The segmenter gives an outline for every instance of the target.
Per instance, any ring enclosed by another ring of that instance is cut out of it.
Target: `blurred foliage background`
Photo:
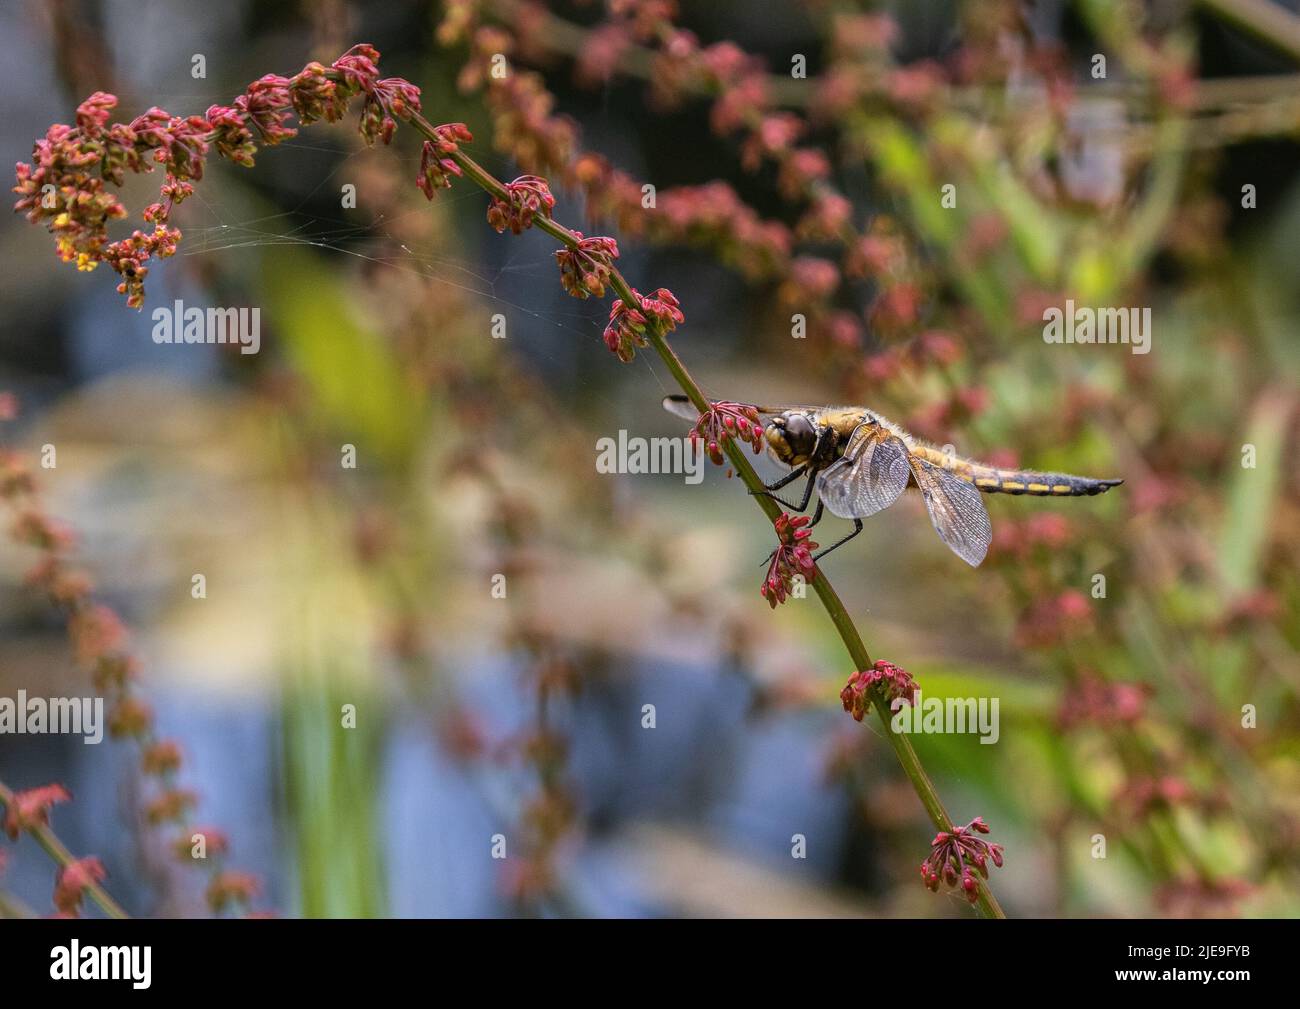
[[[1096,500],[987,499],[996,542],[984,566],[968,570],[937,541],[917,500],[886,511],[825,565],[873,653],[909,668],[927,696],[999,697],[1001,739],[926,735],[913,740],[955,819],[988,819],[1008,858],[991,885],[1012,915],[1295,915],[1297,911],[1300,478],[1297,474],[1300,21],[1285,4],[1261,27],[1250,5],[1116,2],[749,5],[745,4],[277,1],[226,5],[63,0],[4,8],[3,141],[13,161],[92,90],[114,90],[127,117],[155,104],[182,115],[227,102],[251,80],[373,41],[387,71],[420,84],[428,119],[469,123],[477,156],[499,176],[547,175],[564,224],[619,238],[624,272],[641,290],[670,287],[687,315],[673,345],[712,396],[755,402],[863,403],[964,454],[1041,469],[1126,478],[1122,489]],[[313,127],[243,169],[217,164],[177,216],[181,253],[155,269],[144,313],[123,308],[105,271],[84,276],[56,262],[48,237],[14,217],[2,230],[0,382],[23,406],[5,441],[32,460],[53,443],[58,468],[38,471],[45,506],[78,531],[78,556],[127,625],[161,732],[180,740],[200,819],[229,831],[232,858],[265,881],[254,906],[305,915],[966,915],[965,902],[918,885],[932,830],[883,739],[839,710],[847,660],[824,612],[809,598],[770,611],[756,591],[772,531],[720,468],[696,488],[675,477],[596,474],[598,437],[684,433],[658,404],[674,383],[650,354],[622,366],[600,342],[607,306],[563,294],[546,235],[498,236],[484,225],[485,197],[463,183],[428,204],[412,184],[420,154],[410,133],[368,151],[349,124]],[[0,736],[0,776],[15,789],[61,780],[75,796],[53,821],[71,847],[103,858],[111,891],[135,913],[202,913],[202,880],[167,859],[165,833],[140,813],[146,787],[125,744]],[[33,552],[7,542],[0,554],[0,693],[88,691],[50,604],[23,581]],[[262,353],[152,344],[149,310],[174,301],[262,307]],[[1152,351],[1045,344],[1042,311],[1065,302],[1152,309]],[[46,907],[51,867],[22,840],[0,888],[40,912]],[[508,80],[486,73],[493,53],[509,54]],[[656,186],[657,208],[641,209],[642,182]],[[207,576],[207,599],[191,598],[193,573]],[[342,445],[356,446],[357,469],[339,466]],[[141,207],[152,179],[123,196]]]

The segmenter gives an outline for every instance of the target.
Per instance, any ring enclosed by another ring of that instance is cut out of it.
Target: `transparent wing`
[[[990,520],[979,492],[973,484],[932,463],[914,456],[909,456],[913,475],[925,501],[932,522],[941,539],[960,557],[972,566],[978,566],[986,555],[992,536]]]
[[[694,422],[699,419],[700,413],[692,402],[685,395],[669,395],[664,398],[663,403],[664,409],[673,414],[689,421]]]
[[[817,475],[817,489],[821,500],[832,513],[843,518],[865,518],[887,508],[895,502],[907,486],[909,453],[901,440],[872,423],[864,423],[855,429],[841,458]]]
[[[687,396],[679,394],[667,395],[662,402],[664,409],[675,415],[692,422],[698,420],[700,413]],[[811,407],[789,406],[767,406],[751,404],[758,413],[774,415],[792,410],[799,410],[816,409]],[[715,399],[710,403],[717,403]]]

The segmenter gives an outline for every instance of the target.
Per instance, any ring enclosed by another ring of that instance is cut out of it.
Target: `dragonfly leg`
[[[843,545],[858,535],[863,529],[863,523],[861,519],[854,519],[854,530],[845,537],[814,555],[813,560],[817,561],[824,557],[834,550]]]
[[[815,481],[815,472],[810,472],[801,502],[797,504],[788,501],[768,491],[757,492],[750,490],[750,495],[770,497],[786,508],[799,512],[803,512],[807,509],[812,493]]]
[[[770,484],[765,485],[766,490],[771,491],[779,490],[804,474],[808,465],[804,464],[794,469],[788,474],[774,482]]]
[[[820,521],[824,513],[824,505],[820,499],[811,521],[805,528],[810,529]],[[768,565],[777,552],[774,549],[759,566],[762,567]]]

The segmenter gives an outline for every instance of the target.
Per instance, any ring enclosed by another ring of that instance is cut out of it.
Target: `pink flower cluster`
[[[792,516],[788,513],[783,513],[774,522],[779,544],[772,556],[760,593],[774,610],[779,603],[784,603],[792,590],[794,576],[799,575],[809,582],[815,577],[816,567],[811,554],[819,545],[811,540],[810,519],[807,515]]]
[[[459,143],[472,141],[472,134],[463,123],[442,124],[434,129],[437,140],[426,140],[423,145],[417,185],[427,199],[432,200],[437,190],[451,188],[451,176],[461,177],[462,173],[460,166],[449,156],[459,150]]]
[[[1144,716],[1150,691],[1149,685],[1136,683],[1111,683],[1095,674],[1085,673],[1080,680],[1069,689],[1061,702],[1057,717],[1058,724],[1065,729],[1087,724],[1109,727],[1134,724]]]
[[[404,119],[420,111],[420,89],[403,78],[378,79],[378,62],[381,54],[370,44],[358,44],[331,65],[339,80],[344,103],[356,94],[364,95],[359,132],[366,143],[371,146],[379,139],[385,144],[390,143],[398,118]]]
[[[1094,625],[1092,604],[1084,593],[1075,589],[1067,589],[1038,599],[1020,618],[1015,631],[1017,644],[1024,648],[1051,648],[1089,632]]]
[[[634,358],[636,349],[647,346],[647,326],[656,325],[661,334],[668,332],[684,321],[684,315],[680,310],[676,297],[666,288],[660,288],[651,295],[643,296],[633,289],[640,308],[633,308],[625,304],[622,299],[615,299],[611,308],[609,319],[603,334],[606,346],[626,364]]]
[[[1112,800],[1114,805],[1130,810],[1134,816],[1145,817],[1157,810],[1166,810],[1181,806],[1189,806],[1211,812],[1219,803],[1215,794],[1198,792],[1187,779],[1172,772],[1167,774],[1135,776],[1124,783],[1116,792]]]
[[[232,906],[247,906],[261,891],[261,880],[255,875],[241,870],[224,870],[215,874],[210,881],[205,894],[208,904],[215,911],[220,912]]]
[[[645,335],[647,319],[639,310],[628,305],[621,299],[615,299],[611,307],[609,319],[603,333],[603,339],[609,350],[617,355],[621,362],[627,363],[634,360],[636,349],[647,347],[647,339]]]
[[[56,876],[55,888],[53,902],[61,916],[75,917],[80,907],[86,889],[102,881],[108,874],[98,857],[90,856],[75,860],[60,868]]]
[[[703,439],[706,453],[715,465],[720,465],[724,462],[723,448],[730,439],[735,438],[750,445],[756,455],[764,445],[762,424],[755,406],[729,401],[716,401],[699,418],[689,436],[693,447]]]
[[[581,232],[574,232],[579,241],[576,246],[563,248],[554,253],[561,270],[561,282],[565,291],[576,298],[585,299],[590,296],[603,297],[614,268],[614,260],[619,257],[617,242],[611,237],[584,237]]]
[[[989,876],[988,865],[990,861],[997,867],[1003,866],[1003,849],[1001,845],[988,842],[976,835],[988,833],[990,829],[981,817],[977,817],[965,826],[939,832],[933,840],[931,853],[921,865],[922,880],[930,890],[937,892],[941,882],[951,887],[958,886],[972,904],[978,899],[979,887],[975,873],[987,880]]]
[[[50,809],[57,804],[71,801],[71,795],[62,785],[51,784],[14,793],[12,802],[7,805],[3,828],[11,840],[16,840],[20,832],[48,826]]]
[[[855,721],[862,721],[871,704],[871,690],[880,688],[883,700],[888,704],[898,699],[905,700],[909,704],[913,704],[917,685],[911,675],[905,669],[885,660],[877,660],[869,670],[852,672],[840,695],[844,710],[850,713]]]
[[[503,200],[493,195],[487,214],[488,223],[500,234],[509,228],[515,236],[531,226],[535,216],[550,218],[555,202],[546,180],[534,175],[524,175],[505,185],[508,199]]]

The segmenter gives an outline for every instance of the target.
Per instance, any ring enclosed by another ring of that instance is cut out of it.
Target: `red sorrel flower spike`
[[[171,821],[180,821],[190,813],[197,802],[197,795],[191,790],[175,788],[170,788],[149,801],[145,807],[145,815],[148,822],[155,825]]]
[[[1058,708],[1057,723],[1061,728],[1068,729],[1089,723],[1107,727],[1133,724],[1143,716],[1148,698],[1148,687],[1140,684],[1107,681],[1091,671],[1085,671],[1074,685],[1067,691]]]
[[[25,583],[43,590],[56,605],[72,609],[82,606],[93,589],[93,582],[88,573],[82,570],[68,567],[55,555],[47,554],[33,565],[24,576]]]
[[[531,226],[536,215],[550,218],[555,202],[546,180],[535,175],[524,175],[505,185],[508,196],[508,201],[493,196],[487,214],[488,223],[500,234],[508,227],[515,236]]]
[[[146,775],[165,776],[176,772],[180,767],[182,760],[180,748],[176,741],[164,739],[152,743],[145,748],[141,758],[141,768]]]
[[[86,888],[103,880],[107,874],[102,864],[98,858],[92,856],[75,860],[60,869],[57,874],[53,902],[58,911],[74,914],[78,909]]]
[[[11,526],[10,534],[15,541],[33,546],[43,550],[56,551],[67,549],[73,542],[72,532],[65,526],[35,510],[28,509],[20,513]]]
[[[78,661],[87,664],[96,662],[102,657],[118,651],[126,641],[126,631],[115,612],[104,604],[96,604],[77,611],[68,621],[68,630]]]
[[[362,111],[360,125],[361,136],[368,146],[372,146],[377,139],[388,145],[396,127],[395,117],[405,118],[420,110],[420,89],[402,78],[389,78],[374,83],[367,91]]]
[[[449,154],[459,150],[459,143],[467,143],[473,141],[472,133],[464,123],[449,123],[436,126],[433,131],[437,139],[436,144],[438,152],[442,154]]]
[[[802,256],[793,260],[790,266],[790,275],[786,282],[781,285],[780,292],[783,300],[793,303],[803,303],[827,299],[834,293],[840,282],[840,273],[836,265],[828,260],[810,256]]]
[[[16,839],[20,831],[24,831],[49,825],[49,809],[56,804],[71,801],[71,795],[62,785],[51,784],[14,793],[13,800],[8,806],[4,822],[4,830],[11,840]]]
[[[375,86],[376,98],[390,115],[406,119],[412,114],[421,111],[420,87],[403,78],[394,77],[381,80]]]
[[[814,579],[816,568],[811,554],[819,545],[810,539],[811,531],[807,527],[811,519],[806,515],[792,516],[788,513],[783,513],[774,522],[779,543],[773,554],[760,592],[773,609],[780,603],[784,603],[792,590],[794,575],[801,575],[808,583]]]
[[[416,184],[429,200],[433,199],[435,190],[449,188],[451,184],[450,176],[462,176],[462,170],[452,158],[446,156],[459,150],[459,143],[472,141],[472,134],[463,123],[449,123],[434,127],[435,140],[426,140],[423,145],[420,173]]]
[[[829,158],[821,151],[815,148],[801,148],[793,151],[781,161],[778,179],[783,195],[792,199],[797,197],[816,183],[828,178],[832,172]]]
[[[246,167],[252,167],[256,150],[256,143],[244,120],[242,113],[237,107],[214,105],[208,108],[206,116],[214,135],[213,143],[219,155],[236,164]]]
[[[108,122],[112,109],[116,107],[118,100],[113,94],[102,92],[95,92],[80,104],[76,112],[76,125],[88,137],[96,137]]]
[[[561,269],[561,280],[564,290],[574,297],[585,299],[590,296],[603,297],[606,285],[614,269],[613,262],[620,255],[616,241],[609,237],[583,237],[582,232],[573,232],[580,239],[575,247],[557,250],[555,255]]]
[[[378,79],[379,52],[370,44],[358,44],[333,63],[332,68],[342,76],[342,88],[345,99],[360,92],[365,96],[360,125],[361,136],[369,147],[378,139],[388,144],[396,126],[395,117],[406,118],[412,113],[420,110],[420,89],[402,78]]]
[[[851,713],[855,721],[862,721],[870,706],[870,691],[879,687],[887,705],[900,698],[912,705],[917,686],[911,675],[903,668],[885,660],[877,660],[869,670],[852,672],[840,695],[844,710]]]
[[[632,292],[639,305],[639,309],[629,307],[620,299],[615,299],[611,308],[609,321],[604,331],[604,339],[607,347],[625,363],[629,362],[635,357],[635,349],[647,346],[646,328],[652,322],[658,325],[660,333],[671,331],[685,319],[677,300],[667,288],[659,288],[652,296],[644,297],[632,288]],[[698,440],[693,432],[692,441]]]
[[[193,187],[191,183],[178,180],[169,174],[167,180],[161,188],[160,193],[165,202],[156,202],[145,209],[143,216],[146,221],[158,225],[164,224],[169,220],[171,212],[174,206],[193,194]]]
[[[270,146],[297,135],[297,130],[284,125],[292,109],[290,79],[269,73],[248,86],[245,93],[236,99],[235,105],[244,115],[246,122],[259,133],[263,142]]]
[[[626,364],[635,358],[635,349],[648,346],[645,334],[647,319],[641,312],[626,305],[622,299],[615,299],[610,310],[609,321],[604,330],[603,337],[608,348],[618,356]]]
[[[155,106],[126,124],[108,122],[118,100],[111,94],[96,91],[77,108],[76,125],[54,124],[34,146],[32,163],[16,165],[16,211],[26,211],[29,222],[45,224],[55,236],[58,256],[88,272],[104,261],[122,277],[117,289],[134,309],[142,307],[149,259],[173,255],[181,232],[165,226],[174,205],[192,193],[191,183],[201,179],[209,149],[239,165],[252,166],[259,143],[276,144],[297,134],[286,122],[296,112],[302,124],[341,118],[352,96],[365,95],[360,131],[367,142],[389,141],[397,122],[420,110],[420,90],[402,78],[378,79],[378,51],[366,44],[353,47],[328,69],[313,61],[292,79],[269,74],[252,83],[231,105],[212,105],[204,116],[175,117]],[[150,172],[154,163],[164,165],[167,175],[160,200],[147,206],[143,218],[154,227],[152,232],[135,231],[130,237],[110,243],[107,236],[108,223],[128,216],[120,201],[105,189],[105,184],[123,185],[126,172]]]
[[[318,62],[313,61],[305,66],[303,70],[289,81],[290,99],[301,125],[309,125],[321,119],[331,122],[341,119],[346,110],[347,98],[339,95],[336,84],[326,76],[326,68]]]
[[[426,140],[423,145],[420,169],[420,173],[417,178],[417,186],[428,200],[433,200],[436,190],[451,188],[451,176],[462,176],[462,171],[457,163],[450,158],[438,157],[438,146],[434,142]]]
[[[250,873],[239,871],[227,870],[216,875],[209,885],[206,895],[209,904],[214,911],[221,911],[233,903],[248,903],[261,891],[261,883],[258,877]]]
[[[1017,643],[1026,648],[1043,648],[1052,647],[1087,632],[1093,625],[1092,605],[1082,591],[1067,589],[1058,594],[1039,599],[1021,616],[1016,629]]]
[[[194,860],[195,835],[202,836],[206,857],[211,858],[226,854],[229,849],[229,839],[227,834],[219,828],[208,826],[189,826],[175,839],[173,850],[177,858],[182,861]]]
[[[763,447],[763,427],[755,406],[730,401],[716,401],[698,420],[689,437],[693,445],[704,442],[706,453],[716,466],[724,463],[723,448],[728,441],[734,438],[750,445],[756,455]]]
[[[377,79],[380,54],[373,45],[364,43],[355,45],[333,63],[331,68],[342,76],[342,85],[352,94],[373,91]]]
[[[165,166],[170,174],[183,179],[202,179],[203,166],[209,147],[208,134],[213,130],[208,119],[198,116],[183,118],[172,116],[160,108],[154,107],[132,121],[127,130],[133,136],[135,148],[154,149],[153,160]],[[148,170],[142,166],[139,170]]]
[[[959,886],[969,901],[974,904],[978,898],[979,886],[976,874],[985,879],[989,878],[988,861],[1000,868],[1003,864],[1003,846],[985,841],[976,835],[990,832],[983,818],[977,817],[965,826],[939,832],[932,843],[932,851],[920,868],[924,884],[936,893],[941,882],[951,887]]]
[[[115,738],[126,737],[142,737],[152,729],[154,716],[151,707],[144,701],[136,697],[126,696],[117,702],[108,714],[107,721],[110,734]]]
[[[396,126],[395,121],[378,101],[368,95],[363,105],[359,128],[361,137],[367,146],[373,146],[378,139],[386,145],[389,144]]]
[[[666,288],[659,288],[652,295],[645,297],[638,296],[642,313],[659,324],[661,334],[671,331],[684,321],[684,314],[680,311],[678,299]]]
[[[16,498],[31,493],[35,485],[30,469],[14,452],[0,452],[0,498]],[[0,399],[0,414],[2,414],[7,406],[15,402],[11,397],[9,400]]]
[[[101,655],[96,661],[91,674],[95,686],[102,691],[112,689],[121,689],[136,678],[138,662],[134,657],[117,653],[108,655]]]

